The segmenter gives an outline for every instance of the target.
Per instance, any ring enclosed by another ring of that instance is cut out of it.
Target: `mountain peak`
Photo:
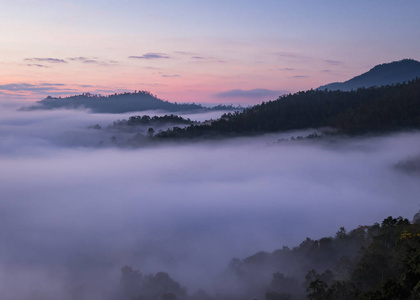
[[[324,89],[331,90],[341,90],[346,91],[355,90],[362,87],[368,88],[374,86],[380,86],[394,84],[408,81],[420,76],[420,62],[413,59],[403,59],[403,60],[380,64],[375,66],[367,72],[353,78],[347,81],[328,84],[320,87],[317,89],[324,90]]]

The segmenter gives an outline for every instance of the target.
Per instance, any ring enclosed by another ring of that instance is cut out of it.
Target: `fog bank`
[[[406,173],[394,167],[398,162],[419,154],[420,133],[412,132],[372,138],[321,140],[272,143],[281,138],[300,133],[289,133],[211,142],[130,149],[83,147],[84,142],[97,138],[95,131],[86,131],[86,126],[98,123],[108,124],[117,118],[123,119],[128,116],[94,115],[83,112],[16,112],[3,107],[0,124],[0,229],[0,291],[2,299],[111,299],[118,284],[121,267],[127,264],[146,273],[166,271],[191,292],[201,287],[211,292],[213,277],[222,271],[233,257],[242,258],[261,250],[272,251],[283,246],[296,246],[308,236],[314,239],[332,235],[342,226],[349,229],[379,221],[390,215],[411,218],[420,207],[418,197],[420,190],[418,174]]]

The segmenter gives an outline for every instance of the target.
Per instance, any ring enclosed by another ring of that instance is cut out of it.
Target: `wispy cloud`
[[[75,61],[83,61],[88,59],[87,57],[83,57],[79,56],[81,57],[72,57],[68,58],[68,60]]]
[[[106,61],[100,60],[96,57],[84,57],[80,56],[82,57],[71,57],[67,60],[80,62],[86,64],[95,64],[99,65],[104,66],[114,65],[120,63],[117,61],[112,61],[114,60]]]
[[[36,84],[24,83],[13,83],[9,84],[0,85],[0,92],[1,94],[18,96],[22,96],[30,94],[36,94],[44,96],[47,95],[63,95],[71,93],[76,93],[77,90],[70,88],[65,84],[61,83],[40,83]]]
[[[116,88],[118,89],[98,89],[94,92],[97,93],[102,93],[109,94],[120,93],[129,92],[131,91],[126,89],[122,89]]]
[[[164,74],[160,76],[169,78],[173,77],[180,77],[180,75],[176,74],[171,75],[165,74]]]
[[[23,60],[27,61],[44,62],[53,63],[57,64],[58,63],[68,63],[68,62],[62,59],[54,58],[26,58]]]
[[[157,83],[139,83],[140,86],[155,87],[165,87],[169,85]]]
[[[277,70],[284,71],[293,71],[296,69],[294,68],[287,67],[285,68],[280,68]]]
[[[54,89],[52,90],[57,89],[57,86],[62,86],[65,84],[55,84],[45,83],[39,84],[19,83],[13,83],[15,84],[10,84],[0,85],[0,90],[13,91],[44,91]]]
[[[179,51],[175,51],[172,53],[178,54],[192,56],[190,55],[195,55],[197,54],[193,52]]]
[[[181,55],[187,58],[192,60],[193,63],[208,63],[206,62],[215,63],[225,63],[225,61],[219,58],[211,56],[205,56],[199,54],[199,53],[180,51],[175,51],[174,54]]]
[[[254,89],[248,90],[236,89],[232,89],[234,90],[230,90],[223,92],[217,93],[216,96],[222,98],[234,98],[241,97],[248,98],[269,97],[277,97],[283,94],[288,93],[287,91],[280,91],[265,89]]]
[[[148,60],[155,59],[167,59],[171,57],[164,53],[147,53],[140,56],[130,56],[127,58],[134,59],[144,59]]]
[[[290,52],[281,51],[274,54],[276,55],[281,59],[287,59],[285,60],[301,63],[306,63],[313,62],[326,64],[332,66],[337,66],[344,65],[343,61],[334,60],[330,59],[324,59],[319,57],[315,57],[306,55],[300,53]],[[285,69],[284,67],[283,70]]]
[[[307,78],[311,76],[306,75],[296,75],[292,77],[295,78]]]
[[[301,53],[289,52],[281,51],[276,53],[279,57],[286,58],[296,59],[303,60],[307,60],[311,58],[305,55],[299,54]]]
[[[83,63],[88,64],[102,64],[102,63],[96,60],[92,59],[87,59],[83,61]]]
[[[332,60],[326,59],[328,60],[324,60],[324,62],[330,65],[342,65],[343,63],[342,61]]]
[[[214,63],[225,63],[225,61],[221,59],[214,57],[210,57],[195,55],[190,57],[193,61],[195,63],[203,63],[207,62]]]
[[[32,67],[47,68],[52,68],[50,67],[45,65],[37,64],[28,64],[26,65]]]

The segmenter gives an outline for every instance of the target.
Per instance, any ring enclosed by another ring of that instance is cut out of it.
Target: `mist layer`
[[[417,155],[420,148],[420,133],[414,132],[359,139],[340,138],[323,140],[272,143],[280,139],[297,133],[287,133],[248,138],[178,145],[165,145],[136,149],[100,148],[84,146],[85,142],[98,137],[93,133],[86,134],[86,125],[111,121],[110,115],[94,116],[81,112],[57,112],[52,113],[12,112],[3,115],[0,124],[2,139],[0,143],[0,254],[0,287],[2,299],[86,299],[111,298],[118,284],[120,268],[128,264],[146,273],[165,271],[191,291],[201,287],[211,291],[213,277],[224,270],[232,257],[242,258],[261,250],[272,251],[285,245],[294,247],[307,237],[316,238],[335,234],[339,227],[351,228],[380,221],[388,215],[410,217],[419,209],[418,195],[420,188],[417,175],[406,173],[394,167],[398,162]]]

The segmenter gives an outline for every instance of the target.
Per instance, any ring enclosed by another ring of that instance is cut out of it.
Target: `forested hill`
[[[329,127],[337,129],[339,132],[349,134],[379,133],[397,130],[420,128],[420,78],[406,83],[377,88],[359,89],[355,91],[345,92],[341,91],[311,90],[283,96],[276,100],[260,104],[247,109],[242,112],[228,113],[210,125],[192,125],[182,129],[176,128],[159,133],[155,138],[166,138],[179,137],[183,138],[229,136],[248,135],[271,132],[310,128]]]
[[[412,222],[407,219],[389,217],[383,220],[381,224],[362,226],[348,232],[342,226],[333,237],[325,237],[318,240],[307,238],[298,246],[291,248],[286,247],[270,252],[260,252],[243,259],[234,258],[225,271],[213,282],[214,290],[208,294],[201,290],[194,294],[188,294],[186,289],[164,272],[147,275],[128,266],[122,267],[120,285],[120,299],[222,300],[256,299],[265,300],[298,300],[302,299],[321,300],[351,300],[420,299],[420,213],[416,213]]]
[[[160,110],[168,112],[181,112],[199,110],[206,110],[206,108],[200,105],[194,104],[183,104],[173,103],[159,99],[154,95],[146,91],[137,91],[132,93],[129,92],[109,95],[108,96],[96,95],[88,93],[62,98],[58,98],[49,96],[43,100],[39,101],[34,105],[22,108],[22,110],[31,110],[74,109],[87,109],[95,113],[120,113],[153,110]],[[212,109],[226,110],[231,110],[234,108],[230,106],[218,106]]]
[[[417,213],[412,223],[400,217],[396,218],[389,217],[383,220],[381,224],[376,223],[370,226],[360,226],[348,233],[343,226],[334,237],[325,237],[318,240],[307,239],[298,246],[291,249],[284,247],[271,253],[261,252],[241,260],[234,258],[220,281],[235,282],[242,292],[242,299],[253,299],[257,297],[268,300],[289,299],[299,299],[330,300],[343,299],[347,300],[360,299],[382,300],[387,299],[420,299],[420,214]],[[265,293],[265,297],[260,296]]]
[[[412,59],[404,59],[404,60],[378,65],[374,67],[369,71],[344,82],[337,82],[322,86],[317,89],[322,90],[326,89],[331,90],[339,90],[346,91],[355,90],[362,87],[368,88],[374,86],[380,87],[381,86],[399,83],[412,80],[419,76],[420,79],[420,62]]]

